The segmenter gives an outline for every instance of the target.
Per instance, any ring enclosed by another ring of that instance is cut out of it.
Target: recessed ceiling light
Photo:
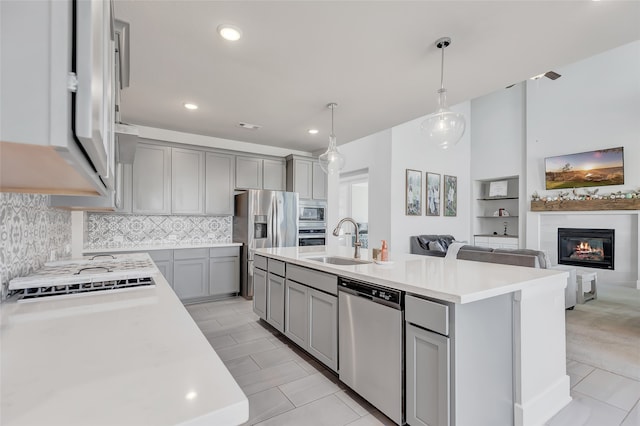
[[[194,110],[198,109],[198,106],[196,104],[190,103],[184,103],[184,107],[189,110]]]
[[[238,125],[238,127],[243,128],[249,130],[258,130],[263,126],[244,122],[239,122]]]
[[[241,30],[239,28],[232,25],[223,24],[223,25],[218,26],[217,30],[221,37],[222,37],[226,40],[231,41],[236,41],[240,39],[242,34]]]
[[[317,129],[310,129],[309,128],[308,133],[314,135],[319,133],[319,130]]]

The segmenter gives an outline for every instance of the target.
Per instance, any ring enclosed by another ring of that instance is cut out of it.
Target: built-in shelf
[[[475,216],[478,218],[493,218],[497,219],[510,218],[515,218],[519,217],[518,215],[500,216],[495,216],[491,215],[489,216]]]
[[[518,197],[493,197],[491,198],[479,198],[476,200],[483,201],[487,201],[504,200],[516,200],[520,198]]]
[[[521,225],[519,217],[521,200],[519,196],[519,176],[508,176],[474,181],[473,196],[475,200],[473,212],[473,220],[474,244],[496,248],[518,248],[520,242],[518,236],[512,233],[521,233]],[[509,214],[501,217],[498,212],[504,212]],[[499,237],[494,240],[490,237]],[[506,230],[507,235],[503,235]]]

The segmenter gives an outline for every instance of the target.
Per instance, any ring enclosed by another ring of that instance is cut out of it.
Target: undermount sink
[[[373,263],[370,261],[362,260],[353,258],[349,258],[332,256],[325,256],[321,257],[312,257],[305,259],[328,264],[341,265],[353,265],[366,264]]]

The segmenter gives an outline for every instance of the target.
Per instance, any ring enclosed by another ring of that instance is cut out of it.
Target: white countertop
[[[1,392],[0,425],[81,425],[150,424],[227,425],[244,423],[248,418],[248,400],[166,281],[157,271],[153,276],[157,286],[109,294],[81,295],[73,297],[21,303],[7,302],[1,305]]]
[[[242,243],[183,243],[185,244],[177,243],[164,243],[160,244],[148,244],[132,245],[112,247],[94,248],[82,248],[82,254],[107,253],[130,252],[162,250],[180,249],[201,248],[208,248],[229,247],[242,246]]]
[[[345,247],[310,246],[281,248],[257,249],[256,253],[295,264],[342,276],[365,281],[445,301],[462,304],[485,299],[539,285],[545,285],[552,276],[567,276],[567,272],[545,269],[540,269],[418,255],[389,253],[389,260],[393,264],[379,265],[374,263],[349,266],[327,264],[307,259],[311,257],[328,256],[353,257],[354,249]],[[361,249],[361,260],[370,260],[370,250]]]

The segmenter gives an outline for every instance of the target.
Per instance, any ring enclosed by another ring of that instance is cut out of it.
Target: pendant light
[[[334,132],[334,110],[338,105],[335,103],[330,103],[326,106],[331,110],[331,133],[329,139],[329,145],[327,151],[323,154],[319,156],[319,162],[323,171],[328,174],[334,174],[341,170],[344,166],[345,162],[344,156],[337,150],[336,139]]]
[[[451,38],[447,37],[442,37],[435,42],[436,47],[442,50],[441,75],[441,88],[437,91],[438,95],[438,110],[422,122],[421,127],[428,135],[428,140],[435,145],[443,149],[446,149],[458,143],[463,135],[465,130],[466,122],[464,115],[452,111],[447,107],[446,90],[443,83],[444,67],[444,49],[451,44]]]

